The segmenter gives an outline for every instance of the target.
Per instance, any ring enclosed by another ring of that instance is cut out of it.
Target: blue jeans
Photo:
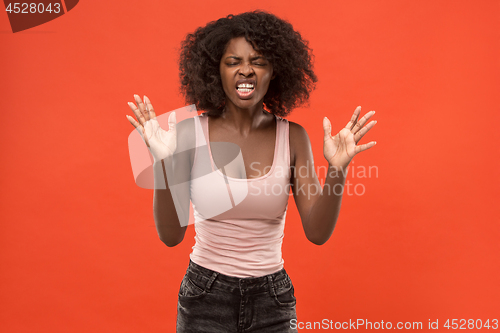
[[[290,321],[296,318],[296,300],[294,296],[294,289],[290,278],[284,269],[272,274],[260,277],[242,278],[227,276],[200,266],[190,261],[187,271],[181,283],[178,300],[177,317],[177,333],[225,333],[260,332],[264,333],[283,332],[298,332],[290,328]]]

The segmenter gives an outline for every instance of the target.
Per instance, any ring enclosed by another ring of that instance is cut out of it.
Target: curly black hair
[[[312,62],[313,58],[312,51],[308,46],[308,42],[301,37],[300,33],[294,30],[291,24],[269,13],[259,10],[236,15],[232,15],[210,22],[204,27],[197,28],[194,33],[188,34],[181,44],[179,66],[180,72],[181,90],[188,104],[195,104],[198,110],[205,110],[211,115],[217,116],[223,113],[225,102],[225,94],[223,90],[220,73],[220,61],[230,40],[242,36],[272,64],[275,77],[270,83],[268,91],[264,98],[265,107],[269,112],[282,117],[286,116],[295,108],[308,102],[310,92],[314,89],[317,78],[313,70]]]

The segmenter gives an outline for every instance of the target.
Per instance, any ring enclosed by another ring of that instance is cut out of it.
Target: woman
[[[323,189],[313,169],[313,158],[309,138],[304,128],[283,118],[294,108],[306,103],[317,79],[312,69],[311,50],[290,24],[269,13],[257,11],[219,19],[189,34],[181,46],[180,73],[182,89],[188,103],[193,103],[206,113],[175,125],[175,112],[169,117],[169,131],[162,130],[158,125],[152,104],[146,96],[143,101],[135,94],[136,104],[128,103],[138,120],[126,117],[140,131],[154,158],[155,185],[154,216],[160,238],[167,246],[174,246],[182,241],[186,229],[185,222],[190,198],[193,204],[195,219],[196,241],[188,268],[179,290],[177,332],[293,332],[291,320],[296,318],[293,284],[283,267],[281,246],[290,185],[307,239],[318,245],[324,244],[333,232],[340,209],[346,168],[356,154],[374,146],[375,142],[357,146],[358,141],[377,123],[373,121],[364,126],[375,112],[371,111],[359,119],[360,107],[356,108],[351,119],[339,133],[332,137],[330,121],[324,117],[324,156],[330,165]],[[240,164],[225,166],[223,149],[214,149],[216,141],[236,144],[241,151]],[[219,187],[213,185],[222,178],[227,186]],[[230,203],[229,208],[220,209],[224,200]]]

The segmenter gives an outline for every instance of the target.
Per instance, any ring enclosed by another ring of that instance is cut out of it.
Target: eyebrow
[[[258,56],[251,57],[250,60],[259,60],[257,59],[267,60],[261,55],[256,55]],[[240,60],[243,58],[236,56],[233,55],[231,56],[226,57],[226,59],[231,59]]]

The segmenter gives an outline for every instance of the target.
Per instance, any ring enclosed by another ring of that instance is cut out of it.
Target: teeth
[[[253,84],[239,84],[238,87],[238,89],[247,88],[252,89],[254,88]]]

